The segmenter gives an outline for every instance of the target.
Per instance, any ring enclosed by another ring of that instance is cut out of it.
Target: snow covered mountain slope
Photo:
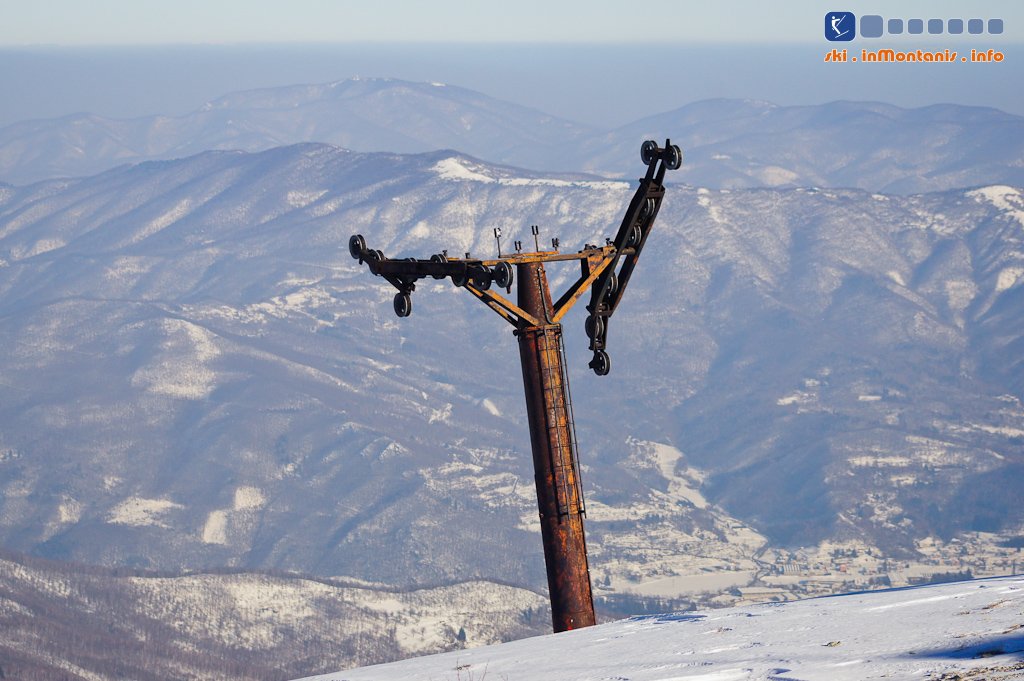
[[[399,592],[375,584],[226,571],[210,574],[161,574],[60,564],[2,552],[0,556],[0,679],[136,679],[143,681],[184,678],[208,681],[277,679],[429,654],[549,632],[551,619],[544,617],[548,599],[541,594],[505,585],[474,581]]]
[[[390,286],[350,259],[345,244],[353,232],[394,258],[450,251],[493,254],[492,227],[528,243],[530,223],[571,249],[613,234],[632,190],[628,183],[523,171],[448,152],[417,155],[358,154],[323,145],[298,145],[258,153],[220,152],[117,169],[94,177],[0,189],[0,545],[56,559],[164,569],[229,566],[359,578],[401,586],[482,579],[541,589],[544,581],[517,353],[508,325],[448,282],[421,281],[410,319],[393,317]],[[766,560],[764,549],[856,540],[874,556],[920,559],[923,543],[982,533],[992,546],[1024,534],[1018,484],[1024,470],[1023,370],[1013,351],[1022,342],[1024,200],[1020,189],[1005,186],[904,197],[845,190],[712,191],[673,184],[632,286],[609,331],[612,374],[600,380],[587,370],[582,309],[565,319],[594,575],[604,593],[679,596],[696,580],[709,593],[761,584],[768,572],[788,570],[786,556]],[[552,266],[549,275],[559,291],[575,273]]]
[[[1024,185],[1024,118],[992,109],[951,105],[909,109],[873,102],[840,102],[811,106],[784,106],[745,100],[708,100],[648,117],[614,130],[597,130],[456,86],[365,77],[320,85],[303,85],[230,93],[185,116],[115,120],[82,113],[54,120],[23,121],[0,129],[0,180],[20,184],[46,178],[92,174],[123,163],[183,157],[211,149],[256,151],[299,142],[324,142],[355,150],[409,153],[451,148],[488,161],[551,171],[584,171],[631,180],[641,141],[669,137],[682,146],[687,159],[675,180],[715,188],[820,186],[849,187],[903,194],[993,184]]]
[[[869,679],[981,679],[1001,681],[1024,678],[1024,579],[1010,577],[899,590],[845,595],[772,605],[638,617],[581,630],[314,677],[317,681],[435,681],[441,679],[544,679],[552,681],[590,681],[596,679],[627,681],[792,681],[803,680],[862,681]]]
[[[480,576],[529,585],[543,585],[526,429],[522,423],[515,351],[510,331],[447,284],[435,283],[418,296],[415,326],[402,329],[391,314],[388,290],[351,261],[344,246],[355,230],[392,251],[409,248],[489,249],[483,224],[505,224],[512,236],[524,228],[521,211],[597,235],[614,223],[628,196],[627,185],[514,173],[446,153],[421,156],[359,155],[324,146],[301,146],[257,154],[211,153],[180,162],[151,163],[83,180],[37,185],[4,193],[1,223],[4,381],[12,397],[2,405],[2,538],[8,547],[92,563],[157,567],[266,566],[407,585]],[[740,534],[722,510],[673,507],[651,516],[651,523],[679,524],[683,541],[697,516],[715,543]],[[637,476],[668,485],[659,471],[629,473],[631,490],[607,498],[609,534],[628,533],[615,523],[623,505],[653,493]],[[622,548],[624,570],[645,559],[642,547]],[[609,461],[621,461],[632,452],[623,434]],[[743,540],[747,555],[760,544],[756,537]],[[456,170],[489,180],[462,180]],[[589,203],[589,216],[572,208]]]

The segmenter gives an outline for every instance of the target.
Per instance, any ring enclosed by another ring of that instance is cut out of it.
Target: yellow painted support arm
[[[614,254],[606,252],[601,258],[588,258],[591,270],[588,276],[577,281],[556,303],[551,322],[557,324],[593,283],[615,259]]]
[[[526,321],[529,326],[543,326],[542,322],[501,295],[489,290],[483,291],[469,284],[464,287],[475,296],[494,310],[505,319],[514,326],[519,326],[518,320]]]

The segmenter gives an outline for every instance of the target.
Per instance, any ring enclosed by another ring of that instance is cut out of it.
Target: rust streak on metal
[[[557,632],[589,626],[596,623],[585,542],[584,523],[585,510],[580,483],[571,416],[571,406],[564,377],[561,337],[561,326],[557,324],[531,325],[523,321],[517,331],[519,342],[535,471],[535,479],[552,611],[553,630]],[[529,262],[517,264],[518,302],[534,318],[551,319],[552,304],[542,263]]]

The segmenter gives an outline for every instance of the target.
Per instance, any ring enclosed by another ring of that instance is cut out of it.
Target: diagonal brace
[[[511,324],[518,328],[521,320],[531,326],[544,326],[543,322],[538,319],[496,292],[480,290],[471,284],[467,284],[463,287],[490,307]]]

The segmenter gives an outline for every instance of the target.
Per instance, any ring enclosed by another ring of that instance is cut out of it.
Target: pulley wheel
[[[618,280],[617,275],[613,270],[610,274],[604,296],[604,300],[606,301],[612,298],[618,290]]]
[[[492,271],[494,283],[500,288],[508,288],[513,284],[514,274],[512,265],[506,261],[502,261],[495,265]]]
[[[631,228],[625,246],[630,248],[634,248],[638,246],[642,240],[642,230],[640,224],[634,224]]]
[[[366,249],[365,238],[361,235],[357,234],[350,237],[349,242],[349,251],[351,256],[355,259],[361,259]]]
[[[401,318],[407,317],[411,314],[412,306],[410,293],[404,292],[398,292],[394,298],[394,310],[397,316]]]
[[[638,224],[645,225],[650,220],[654,213],[656,202],[654,198],[646,198],[641,206],[638,217]]]
[[[430,257],[430,261],[436,263],[448,263],[448,258],[443,254],[435,254]],[[435,274],[431,276],[437,280],[441,280],[445,278],[445,274]]]
[[[594,356],[589,365],[594,371],[597,376],[604,376],[608,374],[610,370],[610,359],[607,353],[603,350],[595,351]]]
[[[490,288],[493,278],[491,271],[487,266],[481,266],[477,271],[473,272],[472,279],[474,286],[481,291],[485,291]]]
[[[667,156],[666,164],[669,170],[676,170],[681,167],[683,159],[682,151],[678,145],[671,145],[667,150]]]
[[[644,164],[649,166],[656,159],[658,150],[657,143],[652,140],[646,140],[641,147],[641,159]]]
[[[591,315],[586,318],[585,324],[585,328],[587,336],[592,339],[600,337],[604,331],[604,321],[602,317],[598,315]]]

